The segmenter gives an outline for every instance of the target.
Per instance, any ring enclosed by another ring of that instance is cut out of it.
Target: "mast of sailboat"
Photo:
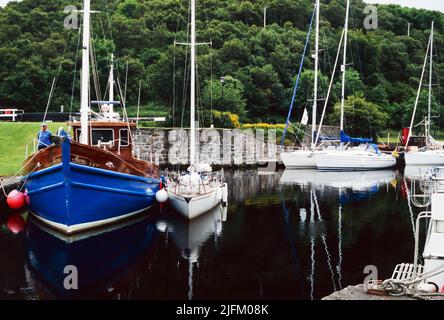
[[[90,34],[90,0],[84,0],[83,7],[83,26],[82,57],[81,87],[81,97],[80,101],[81,105],[80,109],[81,115],[81,138],[80,142],[84,144],[88,144],[88,134],[89,100],[89,71],[90,65],[89,56]]]
[[[430,134],[431,124],[431,114],[432,92],[432,86],[433,64],[433,48],[434,26],[434,21],[432,21],[431,25],[430,46],[430,52],[429,73],[429,79],[428,106],[428,112],[426,128],[426,141],[429,142],[430,138],[429,139]]]
[[[196,20],[195,13],[196,0],[191,0],[191,62],[191,73],[190,112],[190,165],[193,165],[195,162],[195,87],[196,81],[195,77],[196,67]]]
[[[410,123],[409,130],[405,145],[405,148],[407,148],[411,137],[416,113],[422,86],[424,76],[427,62],[427,59],[431,45],[432,35],[432,33],[429,38],[423,65],[420,79],[418,87],[417,92],[416,98]]]
[[[110,67],[109,78],[109,102],[110,100],[109,109],[109,114],[112,115],[114,114],[113,104],[114,100],[114,76],[113,72],[114,68],[114,55],[115,54],[111,53]]]
[[[314,97],[312,115],[312,125],[311,144],[311,148],[314,149],[315,147],[315,137],[314,137],[316,130],[317,103],[318,97],[318,73],[319,51],[319,23],[320,1],[316,0],[316,22],[315,29],[316,27],[315,40],[314,73]]]
[[[344,40],[343,47],[344,45],[343,54],[343,63],[341,67],[342,75],[342,81],[341,102],[341,108],[340,123],[340,127],[341,133],[344,129],[344,116],[345,94],[345,82],[346,72],[347,50],[347,42],[348,30],[349,14],[349,10],[350,2],[351,1],[347,0],[346,7],[346,16],[344,30]]]

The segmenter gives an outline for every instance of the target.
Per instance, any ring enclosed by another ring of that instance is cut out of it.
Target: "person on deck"
[[[44,149],[52,143],[50,139],[52,135],[51,131],[48,130],[48,127],[46,123],[42,123],[41,128],[37,136],[38,140],[38,150]]]

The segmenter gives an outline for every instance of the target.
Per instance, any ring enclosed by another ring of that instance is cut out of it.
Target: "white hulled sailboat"
[[[287,169],[316,168],[315,158],[313,154],[316,146],[314,142],[314,137],[316,130],[316,117],[317,109],[318,91],[319,47],[319,27],[320,1],[316,0],[315,8],[316,12],[315,33],[315,41],[314,64],[314,94],[312,110],[312,121],[311,144],[310,148],[303,148],[296,150],[288,152],[281,152],[280,155],[282,161]]]
[[[424,166],[429,165],[444,165],[444,155],[443,144],[434,140],[430,133],[431,131],[431,115],[432,93],[433,63],[434,27],[434,23],[432,20],[431,31],[425,57],[416,99],[406,144],[406,148],[408,151],[408,146],[412,131],[418,103],[427,62],[427,58],[429,55],[429,72],[428,112],[427,117],[424,122],[426,141],[426,147],[416,150],[410,150],[405,153],[405,161],[407,166],[412,165],[420,165]]]
[[[376,145],[370,144],[371,139],[353,138],[345,134],[344,129],[344,116],[345,94],[345,80],[347,60],[347,40],[350,4],[350,0],[347,0],[346,9],[346,14],[344,32],[343,55],[343,63],[341,67],[342,77],[341,107],[340,128],[340,139],[341,143],[338,148],[330,149],[330,148],[314,153],[316,165],[319,170],[331,170],[340,171],[367,170],[382,169],[392,167],[396,165],[396,160],[392,155],[381,153],[378,149]],[[361,145],[354,147],[349,147],[349,143],[358,143]],[[322,119],[319,126],[319,132],[322,125]]]
[[[190,77],[191,81],[190,104],[190,165],[185,174],[179,174],[171,178],[167,185],[168,197],[173,208],[175,209],[188,219],[192,219],[210,210],[222,202],[225,205],[227,201],[227,184],[224,182],[223,171],[213,173],[210,164],[204,164],[196,163],[196,139],[195,116],[196,90],[196,11],[196,0],[191,0],[191,40],[190,44],[191,54],[191,68]]]

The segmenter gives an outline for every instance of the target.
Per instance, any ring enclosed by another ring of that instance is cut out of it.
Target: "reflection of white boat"
[[[211,210],[191,220],[185,218],[181,216],[175,215],[170,216],[166,222],[158,222],[157,225],[158,230],[167,232],[181,252],[183,258],[188,261],[188,285],[189,289],[188,294],[188,298],[191,300],[193,296],[193,264],[198,263],[201,245],[213,235],[220,236],[222,232],[222,223],[226,221],[227,213],[227,207],[225,206],[219,205]]]
[[[404,170],[404,177],[408,179],[417,178],[424,178],[428,177],[435,167],[433,166],[425,166],[407,165]]]
[[[295,171],[289,170],[285,170],[281,177],[280,182],[282,184],[287,184],[312,185],[316,188],[330,187],[333,188],[349,188],[353,190],[366,190],[371,188],[378,187],[382,184],[386,184],[396,178],[396,172],[392,170],[371,171],[349,172],[335,172],[311,170],[301,170]]]
[[[227,208],[219,205],[211,210],[194,219],[189,220],[177,215],[172,216],[166,221],[168,230],[174,242],[181,251],[185,258],[189,258],[193,262],[197,262],[200,246],[212,235],[220,235],[222,230],[222,222],[226,220],[226,212]]]

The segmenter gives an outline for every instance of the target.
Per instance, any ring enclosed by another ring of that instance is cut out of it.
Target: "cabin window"
[[[91,145],[98,145],[98,143],[99,139],[102,143],[106,143],[110,142],[112,147],[113,145],[114,147],[114,130],[112,129],[92,129],[92,138]],[[76,134],[78,143],[80,140],[81,142],[81,129],[76,129]]]
[[[114,130],[110,129],[92,129],[92,145],[98,145],[99,139],[102,143],[106,143],[111,142],[111,146],[115,145],[114,144]]]
[[[125,147],[129,146],[129,133],[128,129],[121,129],[119,130],[120,136],[120,145],[121,147]]]

